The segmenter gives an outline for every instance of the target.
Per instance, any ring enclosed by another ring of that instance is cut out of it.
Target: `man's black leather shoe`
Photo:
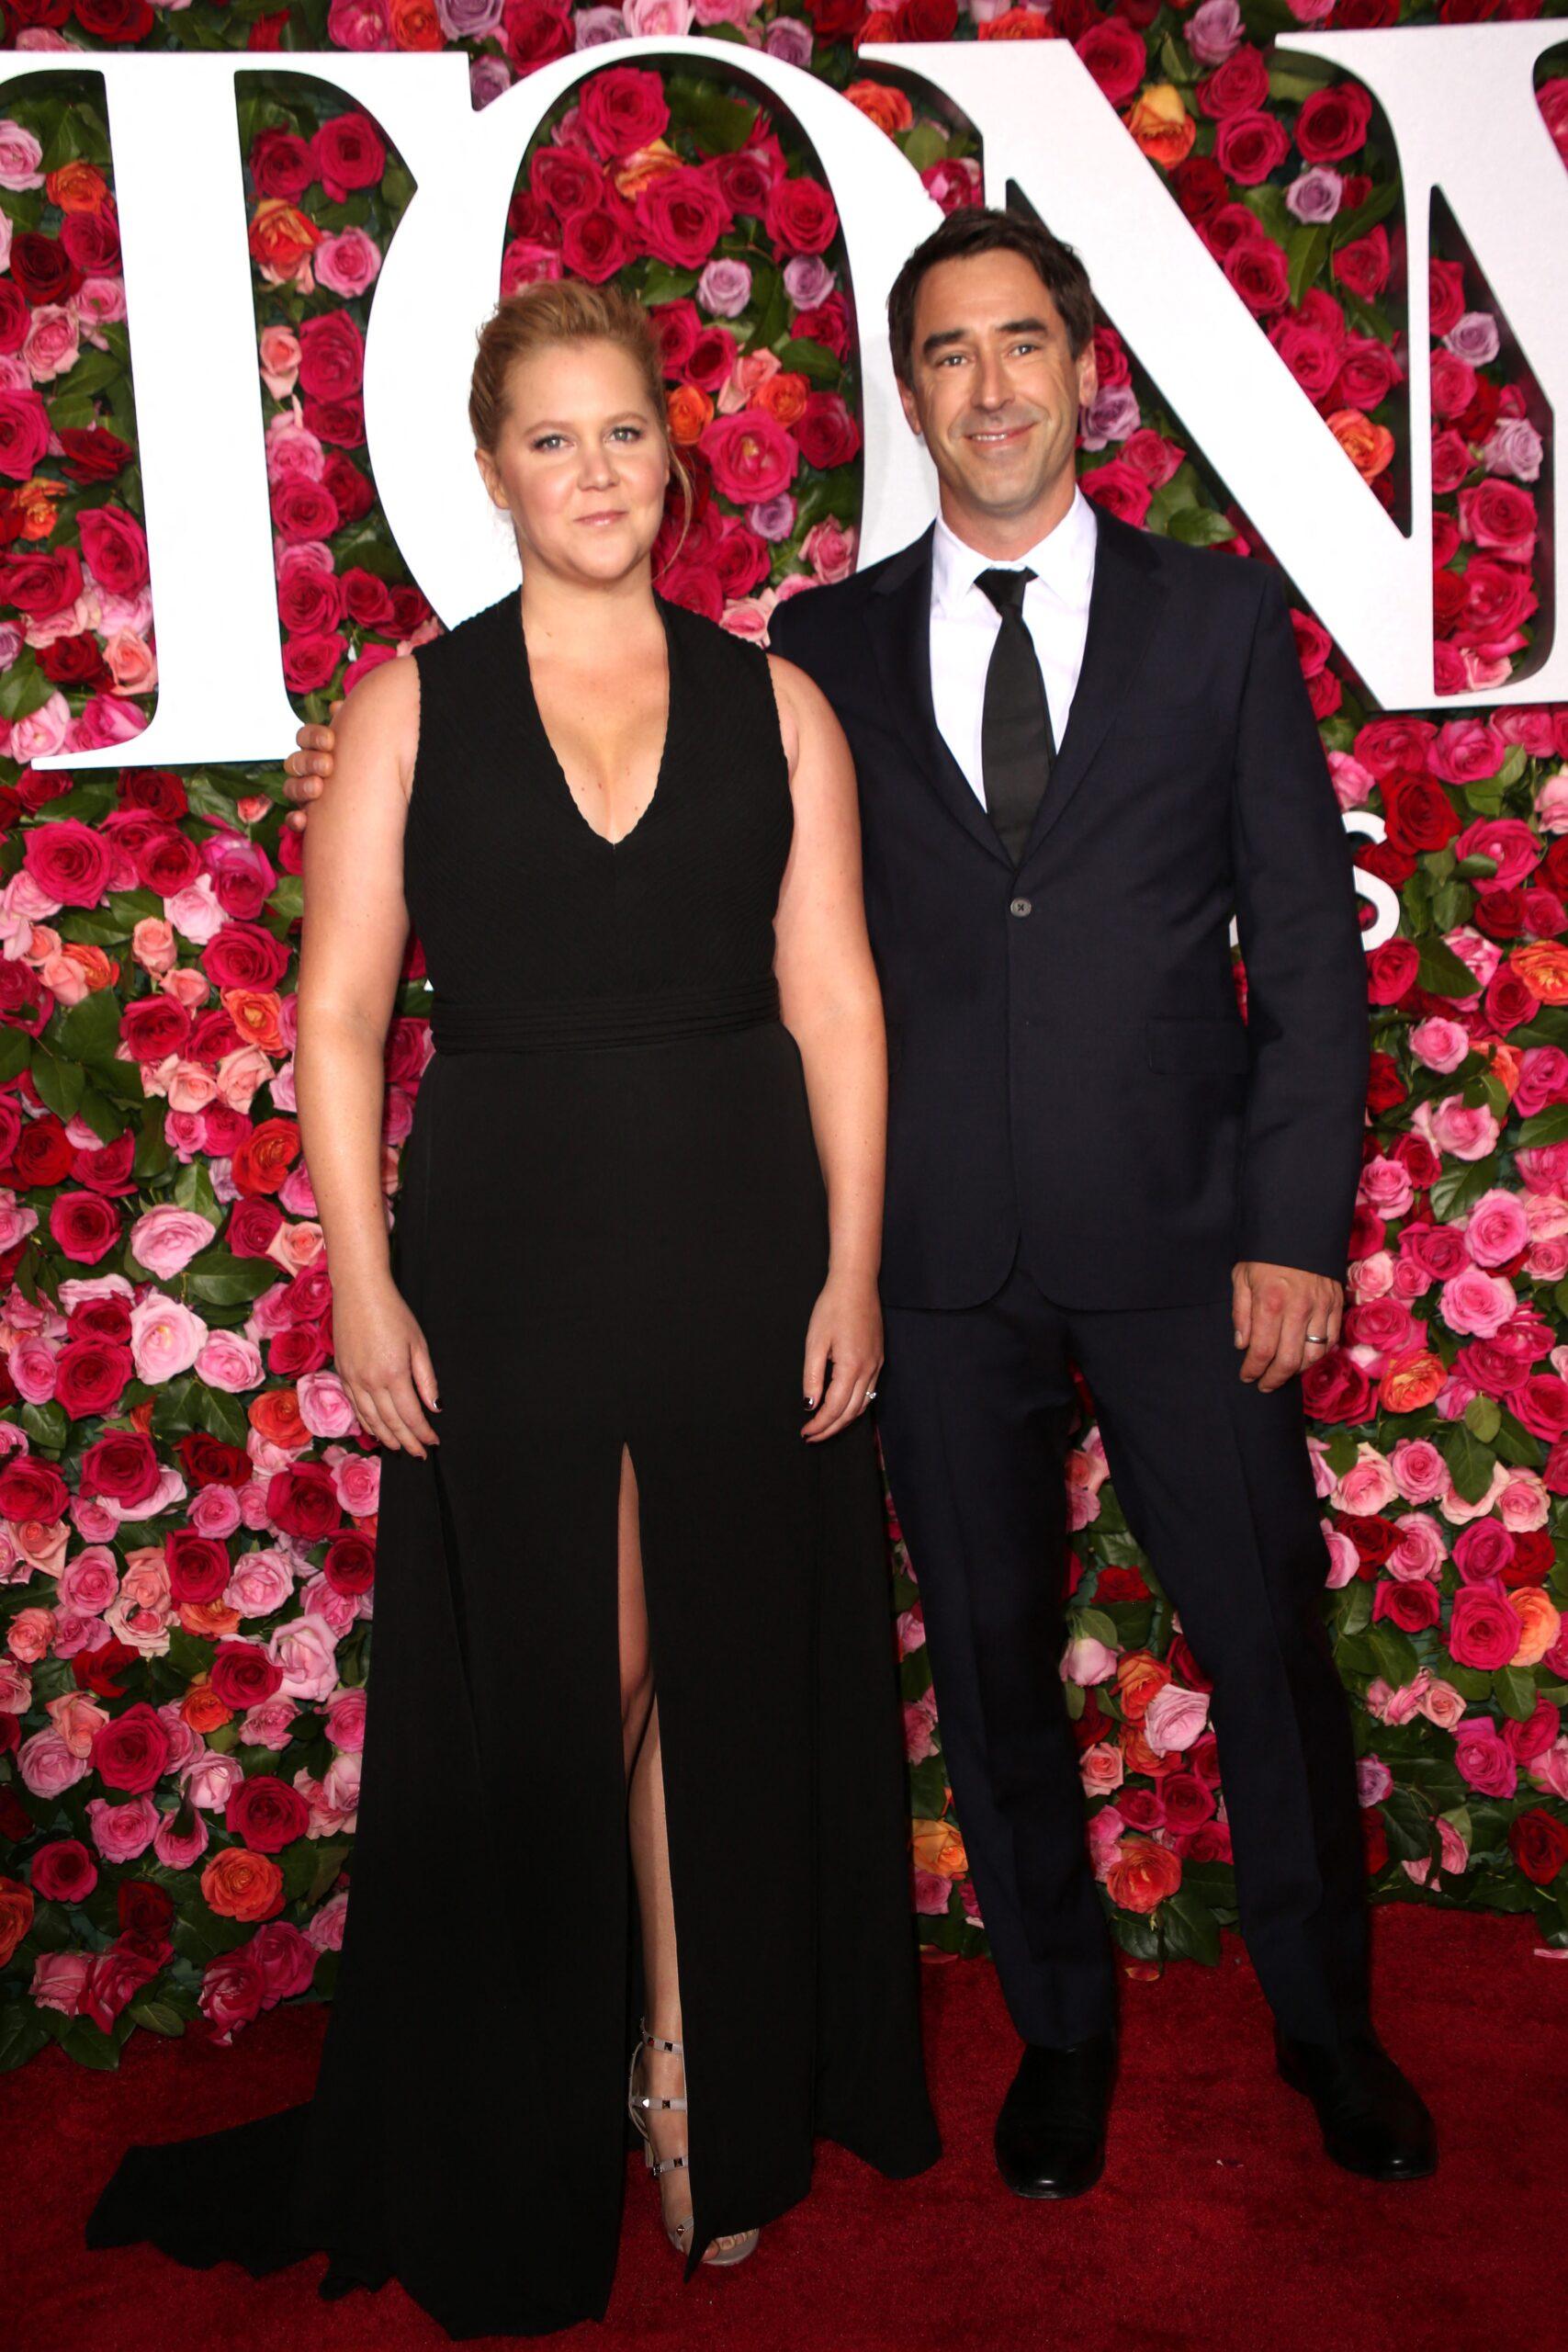
[[[1116,2037],[1109,2031],[1065,2048],[1027,2045],[994,2129],[997,2161],[1006,2185],[1018,2195],[1042,2199],[1064,2199],[1081,2194],[1094,2185],[1103,2169],[1107,2118],[1116,2066]]]
[[[1425,2103],[1370,2030],[1330,2045],[1297,2041],[1276,2032],[1278,2068],[1285,2082],[1310,2098],[1317,2113],[1327,2155],[1347,2170],[1378,2181],[1402,2181],[1427,2177],[1437,2167],[1437,2147],[1432,2120]]]

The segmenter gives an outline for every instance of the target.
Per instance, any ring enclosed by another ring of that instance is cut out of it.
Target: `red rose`
[[[509,57],[521,74],[558,57],[571,53],[575,42],[570,8],[551,4],[551,0],[505,0],[499,36]]]
[[[75,1151],[58,1118],[47,1112],[17,1135],[11,1159],[17,1182],[26,1190],[59,1183],[69,1172]]]
[[[323,400],[336,400],[358,392],[363,382],[364,344],[360,332],[347,310],[339,309],[306,319],[299,331],[300,356],[299,379],[302,390]]]
[[[1434,257],[1428,263],[1429,309],[1429,329],[1434,337],[1446,335],[1458,322],[1465,308],[1463,267],[1461,264]]]
[[[1331,265],[1333,276],[1351,292],[1365,300],[1371,300],[1387,286],[1391,266],[1391,254],[1386,231],[1379,224],[1361,237],[1337,248]]]
[[[1520,1814],[1508,1827],[1508,1846],[1517,1867],[1532,1883],[1542,1886],[1551,1883],[1568,1860],[1568,1827],[1542,1807],[1536,1807]]]
[[[1430,1582],[1380,1582],[1374,1597],[1372,1614],[1374,1620],[1386,1620],[1412,1635],[1438,1624],[1440,1612],[1438,1595]]]
[[[1311,95],[1302,107],[1295,129],[1295,144],[1308,164],[1339,162],[1356,153],[1365,144],[1371,114],[1371,96],[1356,83],[1341,82]]]
[[[82,483],[108,481],[122,469],[134,454],[133,447],[102,425],[88,427],[62,427],[58,434],[66,472]]]
[[[1512,1589],[1529,1584],[1543,1584],[1555,1565],[1556,1546],[1549,1529],[1519,1531],[1514,1535],[1512,1556],[1501,1568],[1504,1583]]]
[[[375,495],[367,480],[341,450],[333,450],[328,453],[321,478],[321,485],[332,501],[340,522],[346,526],[363,518],[375,504]],[[299,835],[290,831],[289,840],[297,842]]]
[[[644,185],[635,199],[635,215],[649,254],[674,266],[700,267],[707,261],[720,237],[732,225],[733,214],[710,167],[682,165],[664,172]]]
[[[670,115],[661,75],[652,69],[611,67],[590,77],[581,86],[579,107],[579,123],[599,156],[610,161],[626,156],[659,139],[668,126]]]
[[[1213,158],[1190,154],[1179,165],[1175,177],[1178,201],[1185,216],[1196,224],[1229,200],[1229,188],[1224,173]]]
[[[344,583],[332,571],[315,565],[293,564],[278,583],[279,616],[286,631],[309,632],[333,628],[342,617],[345,603]],[[368,574],[359,573],[359,578],[370,578]]]
[[[299,136],[278,129],[263,130],[252,143],[248,160],[251,175],[258,196],[283,198],[291,202],[303,194],[317,177],[317,164],[311,144]]]
[[[324,481],[315,481],[299,477],[282,477],[272,487],[270,503],[274,520],[282,537],[294,543],[328,537],[339,526],[339,510]]]
[[[209,1678],[214,1695],[225,1705],[240,1713],[272,1698],[283,1681],[282,1668],[255,1644],[238,1640],[225,1640],[217,1645]]]
[[[147,543],[141,525],[131,516],[117,509],[100,506],[83,513],[79,524],[83,553],[95,579],[113,594],[130,598],[148,582],[149,574]]]
[[[1288,261],[1283,249],[1272,239],[1260,235],[1241,241],[1225,254],[1223,264],[1224,276],[1255,316],[1262,317],[1283,309],[1290,298]]]
[[[1151,503],[1152,490],[1146,478],[1120,457],[1082,474],[1081,490],[1091,502],[1105,508],[1120,519],[1138,527],[1144,524]]]
[[[81,2012],[107,2033],[112,2030],[116,2018],[138,1991],[158,1975],[173,1950],[165,1941],[158,1951],[150,1951],[132,1939],[123,1937],[92,1959],[81,2000]],[[78,0],[78,21],[85,21],[83,0]]]
[[[121,1714],[100,1725],[94,1735],[90,1752],[92,1764],[107,1786],[131,1794],[143,1794],[154,1787],[168,1765],[172,1747],[167,1729],[153,1709],[144,1702],[136,1702]]]
[[[57,1357],[54,1398],[72,1419],[108,1416],[115,1411],[124,1389],[134,1375],[134,1361],[129,1347],[100,1339],[92,1338],[68,1341]]]
[[[213,1958],[204,1971],[197,2004],[220,2038],[231,2035],[236,2029],[253,2020],[261,2012],[265,1996],[265,1981],[261,1967],[245,1947]]]
[[[288,947],[262,925],[244,922],[228,922],[204,947],[200,959],[201,968],[219,989],[234,988],[265,991],[276,989],[288,968]]]
[[[347,1596],[354,1596],[370,1589],[374,1582],[375,1553],[373,1544],[363,1535],[355,1532],[345,1532],[333,1538],[322,1559],[321,1571],[328,1584],[335,1590]]]
[[[699,445],[711,468],[720,494],[741,505],[765,502],[788,488],[798,469],[801,451],[794,436],[766,411],[748,410],[716,416],[703,428]]]
[[[1243,42],[1224,62],[1203,77],[1198,85],[1199,104],[1203,114],[1217,121],[1243,113],[1266,109],[1269,99],[1268,64],[1258,49]]]
[[[275,1854],[307,1832],[310,1817],[309,1807],[297,1790],[276,1776],[263,1773],[243,1780],[231,1792],[225,1809],[225,1826],[247,1847],[263,1853]]]
[[[1483,1671],[1495,1671],[1509,1664],[1521,1641],[1521,1622],[1502,1596],[1481,1585],[1465,1585],[1454,1598],[1448,1637],[1450,1652],[1457,1663]]]
[[[225,1485],[240,1491],[249,1481],[252,1464],[243,1451],[197,1430],[182,1438],[176,1450],[184,1471],[189,1482],[197,1486]],[[232,1248],[232,1230],[229,1237]]]
[[[44,895],[71,906],[94,907],[103,899],[109,886],[111,866],[107,846],[101,834],[74,818],[39,825],[26,837],[23,864]]]
[[[268,1516],[280,1531],[309,1545],[333,1534],[342,1523],[343,1510],[325,1464],[303,1461],[274,1474],[268,1483],[266,1499]]]
[[[1396,1004],[1415,983],[1419,959],[1416,942],[1397,936],[1371,950],[1367,958],[1369,999],[1376,1004]]]
[[[1259,186],[1288,155],[1290,141],[1280,123],[1272,116],[1258,111],[1231,117],[1221,123],[1216,135],[1215,158],[1231,181],[1246,186]]]
[[[36,307],[48,304],[64,304],[81,288],[82,275],[61,243],[40,232],[28,231],[17,233],[12,241],[10,265],[11,276],[29,303]]]
[[[1562,1720],[1560,1709],[1538,1691],[1534,1711],[1529,1718],[1522,1722],[1512,1718],[1505,1720],[1500,1728],[1503,1739],[1519,1763],[1527,1765],[1553,1747],[1561,1731]]]
[[[75,0],[74,13],[81,28],[108,45],[122,46],[144,40],[156,21],[148,0]]]
[[[840,393],[814,390],[807,396],[804,411],[793,430],[801,454],[808,464],[818,470],[827,470],[848,462],[861,447],[860,427]]]
[[[33,1456],[13,1454],[0,1472],[0,1516],[15,1522],[35,1521],[47,1525],[63,1517],[69,1498],[69,1489],[55,1465]]]
[[[340,634],[298,634],[287,639],[282,654],[285,683],[293,693],[307,694],[320,691],[329,684],[347,652],[347,640]]]
[[[83,592],[81,563],[73,548],[28,554],[0,567],[0,599],[34,618],[45,619],[74,603]],[[36,401],[37,395],[0,393],[0,471],[11,470],[6,461],[8,424],[16,401]],[[33,470],[38,458],[30,458],[17,477],[20,479]]]
[[[97,1883],[98,1872],[95,1860],[85,1846],[74,1838],[55,1841],[39,1849],[30,1864],[30,1881],[35,1893],[44,1900],[75,1904],[85,1899]]]
[[[128,1509],[151,1499],[157,1489],[161,1476],[157,1454],[150,1440],[137,1432],[112,1432],[85,1450],[78,1473],[81,1491],[88,1496],[100,1495]]]
[[[604,283],[619,272],[632,256],[632,240],[623,220],[605,206],[598,205],[572,214],[563,223],[562,261],[568,274],[595,284]]]
[[[363,402],[358,394],[345,399],[329,401],[307,397],[302,405],[302,421],[307,430],[314,434],[317,439],[329,446],[354,448],[364,446],[367,435]]]
[[[117,1914],[120,1931],[127,1939],[147,1944],[157,1943],[166,1933],[174,1915],[174,1899],[166,1888],[148,1881],[123,1882],[117,1890]]]
[[[604,173],[593,158],[578,149],[547,146],[536,152],[529,164],[529,188],[536,198],[563,221],[575,213],[604,204],[606,182]]]
[[[1113,16],[1092,25],[1075,40],[1075,48],[1107,100],[1118,107],[1130,99],[1143,83],[1147,60],[1145,44],[1136,30]]]
[[[110,1204],[88,1191],[73,1191],[58,1194],[51,1205],[48,1222],[51,1235],[64,1256],[77,1263],[95,1264],[120,1241],[120,1220]]]
[[[61,241],[73,264],[86,277],[115,275],[123,267],[118,219],[110,209],[91,213],[68,213],[62,223]]]
[[[1343,1349],[1336,1349],[1305,1368],[1301,1375],[1303,1402],[1310,1419],[1358,1423],[1371,1419],[1374,1408],[1374,1390],[1367,1373]]]
[[[1190,1836],[1213,1818],[1215,1811],[1214,1792],[1194,1772],[1182,1770],[1162,1779],[1160,1788],[1165,1823],[1168,1830],[1179,1836]]]
[[[173,1530],[165,1538],[164,1552],[169,1572],[171,1597],[176,1604],[204,1604],[219,1600],[231,1575],[227,1545],[219,1539],[203,1536],[190,1528]]]
[[[1416,855],[1441,850],[1461,831],[1462,820],[1442,786],[1424,775],[1408,774],[1384,782],[1383,801],[1388,837],[1401,850]]]
[[[333,203],[344,203],[353,192],[378,187],[384,176],[387,160],[385,147],[375,123],[364,113],[351,112],[330,119],[320,126],[311,143],[310,154],[326,195]]]

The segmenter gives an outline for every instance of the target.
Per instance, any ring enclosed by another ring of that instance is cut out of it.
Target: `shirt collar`
[[[1095,509],[1077,486],[1071,504],[1058,525],[1015,561],[1021,567],[1026,564],[1060,601],[1077,605],[1086,602],[1092,572],[1096,542]],[[935,519],[932,555],[932,603],[947,616],[964,610],[980,572],[992,567],[997,560],[969,546],[952,530],[939,512]],[[982,593],[978,601],[990,608]]]

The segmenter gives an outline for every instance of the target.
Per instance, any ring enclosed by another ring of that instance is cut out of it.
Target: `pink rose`
[[[1441,1533],[1435,1521],[1422,1512],[1409,1512],[1397,1521],[1398,1533],[1386,1561],[1390,1575],[1402,1581],[1429,1580],[1439,1576],[1446,1557]]]
[[[152,1842],[160,1822],[160,1813],[151,1795],[142,1794],[122,1804],[112,1804],[102,1798],[90,1799],[86,1807],[89,1830],[99,1854],[108,1863],[123,1863],[140,1857]]]
[[[1467,1720],[1459,1727],[1455,1747],[1455,1766],[1463,1781],[1479,1794],[1503,1800],[1515,1794],[1517,1781],[1517,1762],[1490,1717]]]
[[[131,1250],[139,1262],[161,1283],[165,1283],[183,1271],[198,1252],[211,1246],[215,1238],[214,1227],[204,1216],[167,1204],[147,1212],[131,1227],[129,1238]]]
[[[78,2017],[92,1962],[92,1956],[85,1951],[67,1951],[41,1953],[36,1961],[28,1993],[36,2005],[71,2018]]]
[[[1390,1457],[1390,1465],[1398,1491],[1408,1503],[1434,1502],[1447,1488],[1448,1468],[1438,1448],[1427,1440],[1399,1440]]]
[[[1506,1278],[1471,1267],[1443,1283],[1440,1295],[1443,1317],[1451,1330],[1483,1338],[1493,1338],[1509,1319],[1517,1306],[1517,1296]]]
[[[54,1729],[37,1732],[20,1745],[16,1760],[24,1784],[34,1796],[52,1800],[87,1775],[91,1768],[88,1758],[75,1756],[63,1737]]]
[[[1458,1023],[1440,1017],[1430,1017],[1416,1023],[1408,1034],[1411,1052],[1425,1067],[1448,1075],[1459,1068],[1471,1050],[1471,1039],[1465,1029]]]
[[[338,1679],[334,1639],[332,1628],[319,1617],[304,1615],[278,1627],[266,1642],[266,1654],[283,1671],[282,1693],[307,1702],[324,1700]]]
[[[1110,1794],[1122,1785],[1124,1776],[1124,1763],[1120,1747],[1113,1743],[1097,1742],[1083,1751],[1079,1758],[1080,1780],[1087,1794],[1096,1797]]]
[[[1154,1752],[1161,1755],[1188,1749],[1206,1727],[1210,1704],[1208,1696],[1171,1683],[1163,1686],[1151,1700],[1144,1719],[1144,1736]]]
[[[1420,1702],[1418,1712],[1438,1727],[1447,1730],[1454,1730],[1463,1718],[1466,1702],[1451,1684],[1435,1677],[1430,1679]]]
[[[1092,1636],[1082,1635],[1066,1645],[1060,1667],[1062,1679],[1082,1688],[1091,1687],[1111,1679],[1116,1673],[1116,1653]]]
[[[139,1378],[152,1385],[166,1381],[193,1367],[206,1337],[208,1327],[192,1310],[178,1300],[155,1291],[141,1300],[131,1312],[131,1349]]]
[[[1497,1120],[1485,1104],[1467,1105],[1460,1096],[1452,1094],[1433,1104],[1421,1104],[1413,1121],[1418,1132],[1426,1132],[1434,1148],[1442,1155],[1472,1161],[1486,1158],[1496,1147],[1500,1133]]]
[[[1496,1267],[1517,1257],[1528,1246],[1530,1237],[1523,1204],[1517,1194],[1496,1188],[1483,1194],[1471,1208],[1465,1228],[1469,1251],[1480,1267]]]

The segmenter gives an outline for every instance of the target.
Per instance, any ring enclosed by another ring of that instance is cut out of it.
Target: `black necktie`
[[[995,828],[1015,865],[1020,863],[1052,770],[1055,750],[1048,704],[1037,654],[1021,610],[1025,584],[1036,575],[1028,567],[990,569],[980,573],[976,583],[999,611],[1001,623],[987,665],[982,711],[982,766],[986,802]]]

